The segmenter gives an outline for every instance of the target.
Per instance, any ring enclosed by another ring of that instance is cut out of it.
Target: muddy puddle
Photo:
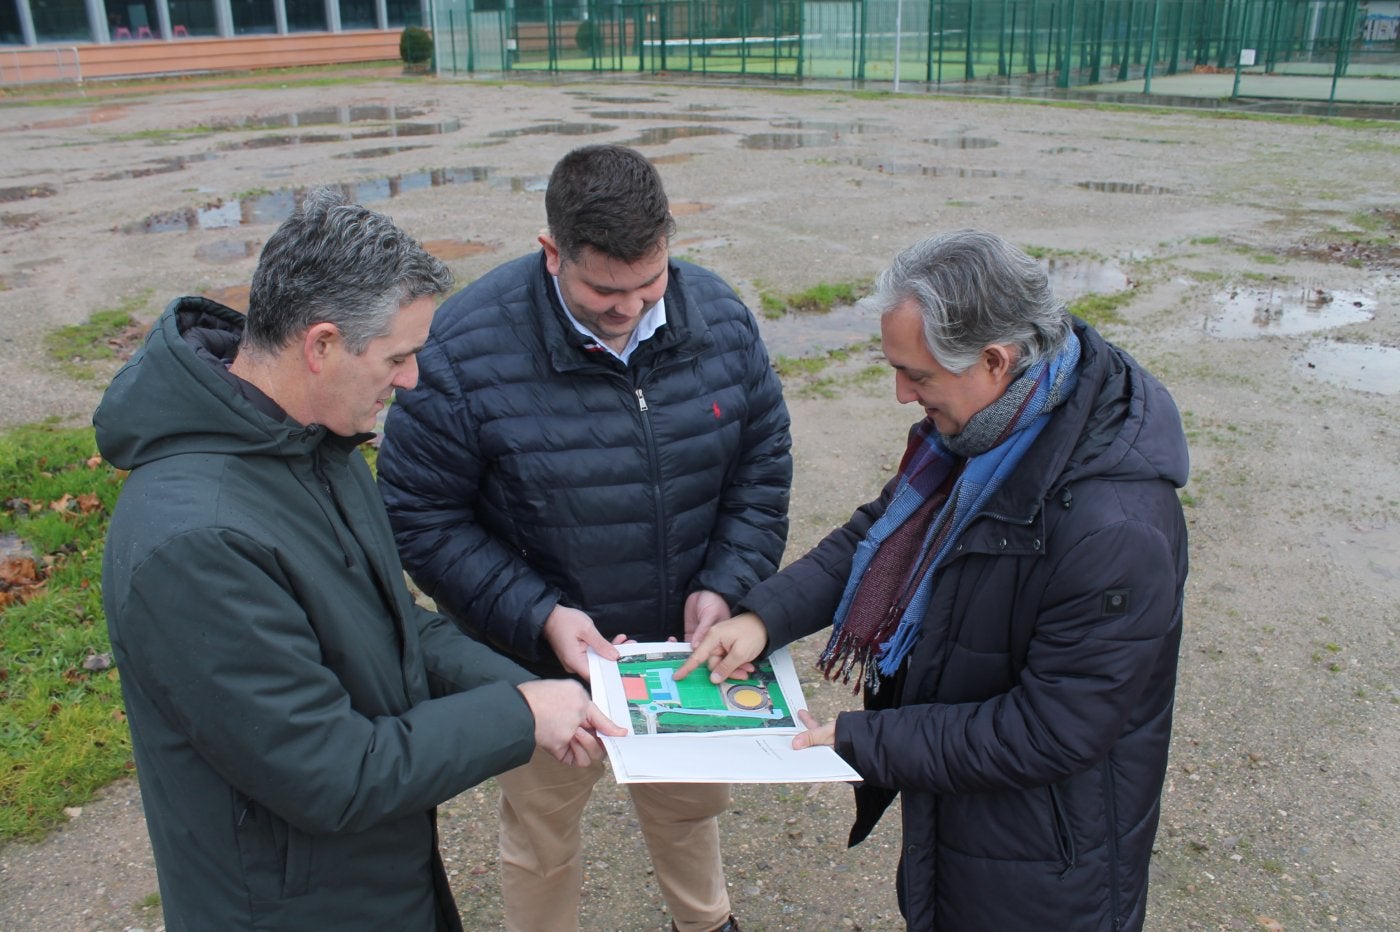
[[[247,225],[279,223],[290,215],[306,194],[307,188],[286,188],[274,191],[216,202],[202,206],[155,214],[120,228],[123,233],[156,233],[232,229]],[[345,197],[355,203],[368,204],[428,188],[459,184],[487,182],[496,187],[514,192],[543,191],[548,181],[547,176],[499,176],[489,166],[428,170],[339,185]]]
[[[644,130],[636,137],[622,144],[639,147],[666,144],[674,140],[724,134],[731,132],[723,127],[709,125],[689,125],[685,126],[659,127]]]
[[[380,122],[392,122],[415,119],[426,114],[427,109],[415,106],[366,105],[313,108],[294,112],[259,116],[250,115],[218,120],[212,123],[213,128],[224,130],[286,128],[325,125],[351,125],[357,123]]]
[[[1240,288],[1216,294],[1213,299],[1222,309],[1205,322],[1206,333],[1219,338],[1234,339],[1303,334],[1368,321],[1374,317],[1375,299],[1357,291],[1333,291],[1312,283],[1279,283],[1261,287]]]
[[[745,116],[717,115],[698,108],[688,108],[678,112],[664,112],[640,110],[607,110],[590,113],[591,117],[598,120],[636,120],[690,122],[709,122],[733,120],[748,120],[754,118]]]
[[[1356,390],[1388,395],[1400,394],[1400,349],[1371,344],[1356,344],[1331,341],[1317,341],[1310,345],[1295,361],[1299,369],[1309,376],[1339,386]]]
[[[58,189],[54,185],[48,184],[5,187],[0,188],[0,203],[10,203],[28,199],[49,197],[58,193]]]
[[[932,165],[872,157],[847,160],[843,164],[851,164],[879,174],[892,175],[918,175],[931,177],[984,178],[996,178],[1008,173],[993,169]]]
[[[1171,189],[1151,184],[1107,181],[1082,181],[1076,183],[1076,187],[1088,190],[1109,193],[1115,193],[1149,195],[1163,195],[1177,193]]]
[[[203,244],[196,248],[195,257],[203,261],[215,264],[229,264],[257,255],[261,244],[255,240],[230,240]]]
[[[163,158],[150,160],[138,167],[108,172],[94,176],[93,181],[111,181],[136,179],[181,171],[195,164],[222,157],[216,153],[203,153],[195,155]]]
[[[339,154],[333,157],[340,159],[368,159],[383,158],[407,151],[411,151],[429,147],[424,145],[412,144],[408,145],[395,145],[378,147]]]
[[[218,150],[225,151],[254,150],[372,139],[440,135],[456,132],[461,128],[460,120],[453,118],[435,123],[396,123],[386,128],[358,131],[322,132],[266,135],[244,140],[231,141],[219,144]]]
[[[555,121],[520,128],[494,131],[490,135],[493,139],[507,139],[535,135],[547,135],[578,136],[599,134],[616,130],[616,126],[603,123],[589,123]]]
[[[999,141],[990,138],[978,137],[952,136],[927,139],[926,142],[937,147],[963,149],[981,149],[999,146]]]

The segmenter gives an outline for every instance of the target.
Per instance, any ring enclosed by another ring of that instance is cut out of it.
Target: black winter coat
[[[837,718],[836,749],[867,781],[858,790],[852,845],[863,839],[898,792],[902,795],[903,843],[898,890],[909,929],[961,932],[1058,929],[1117,930],[1141,928],[1144,920],[1149,860],[1166,766],[1187,564],[1187,532],[1175,489],[1187,482],[1187,448],[1178,412],[1166,390],[1124,353],[1081,324],[1083,356],[1078,384],[1008,480],[967,528],[935,583],[923,630],[943,632],[918,643],[895,679],[866,701],[867,711],[842,713]],[[830,623],[849,574],[854,547],[888,503],[893,483],[806,556],[745,597],[742,607],[763,617],[774,648]]]
[[[534,748],[532,714],[515,684],[530,678],[522,668],[463,635],[450,621],[413,604],[378,494],[355,440],[270,415],[245,398],[221,368],[242,335],[243,315],[200,297],[174,302],[156,324],[143,349],[116,375],[94,417],[99,448],[112,464],[131,470],[111,522],[104,556],[103,599],[122,688],[168,930],[429,930],[460,927],[437,847],[433,806],[490,777],[527,761]]]
[[[586,611],[606,638],[625,633],[642,642],[683,636],[683,602],[693,590],[713,590],[732,604],[775,570],[785,545],[791,469],[789,415],[752,315],[722,279],[697,266],[672,260],[665,300],[667,322],[623,364],[576,330],[563,313],[541,252],[506,263],[451,298],[438,311],[419,361],[420,383],[391,406],[378,461],[380,486],[405,566],[419,586],[468,630],[540,672],[559,673],[558,662],[541,637],[543,624],[556,603]]]

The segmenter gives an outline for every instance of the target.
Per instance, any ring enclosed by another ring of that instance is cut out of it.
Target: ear
[[[546,231],[539,235],[538,240],[545,251],[547,268],[551,275],[558,276],[561,265],[561,258],[560,251],[554,238]]]
[[[327,322],[320,322],[309,327],[303,336],[302,346],[303,360],[308,370],[314,374],[319,374],[323,369],[331,353],[340,347],[342,339],[338,329],[334,324]]]
[[[982,352],[980,363],[989,376],[999,385],[1009,385],[1013,378],[1012,373],[1017,360],[1017,354],[1013,346],[1009,344],[989,344]]]

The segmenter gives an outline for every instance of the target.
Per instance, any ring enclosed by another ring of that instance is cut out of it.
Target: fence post
[[[1151,95],[1151,84],[1156,61],[1160,12],[1162,0],[1154,0],[1152,21],[1149,44],[1149,52],[1144,71],[1144,95]]]

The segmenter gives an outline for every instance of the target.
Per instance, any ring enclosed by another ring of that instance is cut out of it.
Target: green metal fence
[[[472,9],[473,0],[435,0],[434,27],[439,72],[526,70],[554,72],[687,72],[862,81],[963,82],[1033,82],[1060,88],[1138,81],[1150,94],[1153,80],[1184,74],[1230,75],[1233,95],[1335,98],[1339,79],[1371,76],[1381,83],[1379,100],[1400,101],[1400,53],[1393,24],[1375,23],[1359,0],[659,0],[559,3],[548,0],[524,0],[513,7],[487,12]],[[1283,86],[1273,77],[1313,78]]]

